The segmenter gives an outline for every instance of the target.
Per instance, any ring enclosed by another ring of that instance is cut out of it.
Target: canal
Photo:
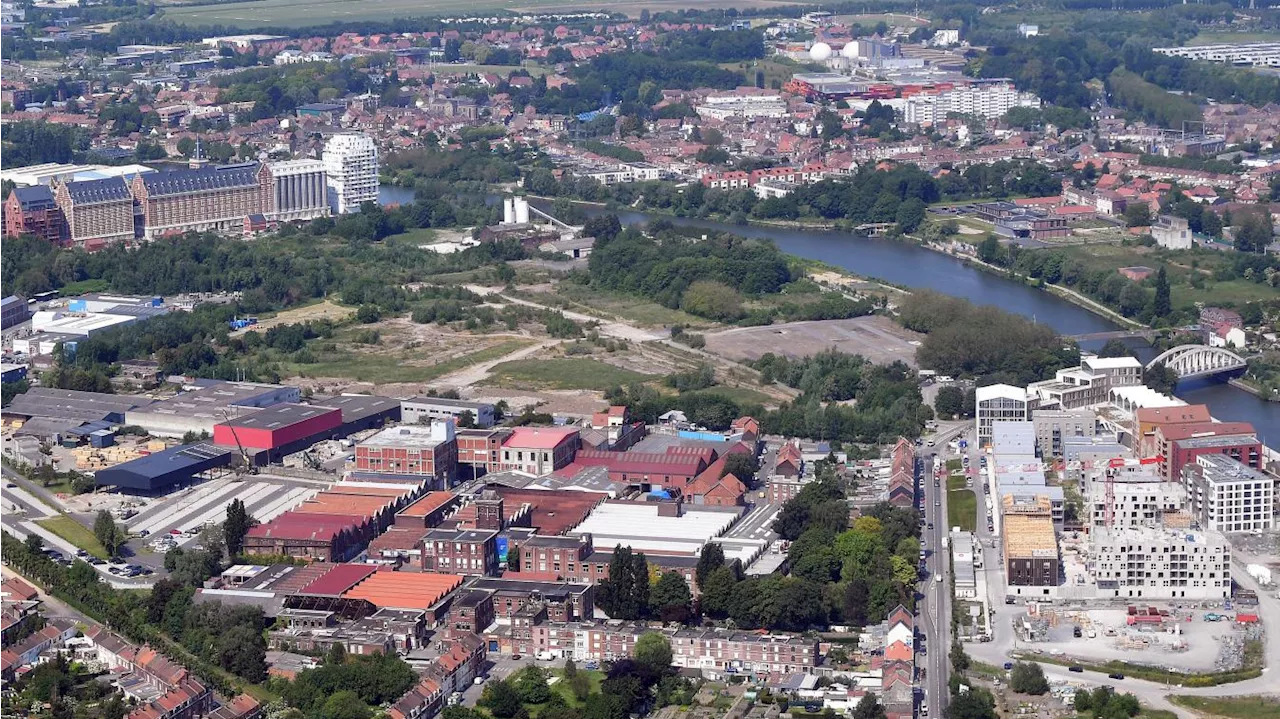
[[[786,253],[844,268],[855,274],[910,288],[930,289],[966,299],[978,305],[993,305],[1048,325],[1066,336],[1119,329],[1116,324],[1053,294],[975,268],[954,257],[931,251],[912,243],[860,236],[838,231],[732,225],[716,221],[625,211],[615,212],[624,226],[664,218],[675,224],[729,232],[743,236],[771,240]],[[1225,421],[1246,421],[1254,425],[1264,443],[1280,448],[1280,403],[1269,403],[1223,382],[1197,382],[1177,387],[1177,396],[1190,403],[1205,403],[1216,418]],[[1144,362],[1152,358],[1153,351],[1139,341],[1138,353]],[[597,206],[583,206],[589,216],[611,212]],[[1085,349],[1098,349],[1103,342],[1083,343]]]

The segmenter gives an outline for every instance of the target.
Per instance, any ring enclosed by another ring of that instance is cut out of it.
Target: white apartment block
[[[1275,479],[1222,454],[1208,453],[1196,456],[1195,462],[1186,464],[1182,471],[1192,513],[1202,528],[1228,533],[1264,531],[1274,528]]]
[[[658,166],[642,162],[635,162],[631,163],[622,163],[615,166],[584,168],[577,173],[582,176],[594,179],[604,185],[624,184],[659,180],[662,176],[662,170]]]
[[[787,114],[787,106],[780,95],[762,95],[754,96],[727,95],[708,97],[694,109],[702,117],[722,120],[732,117],[754,118],[758,117],[773,118],[784,118]]]
[[[1099,597],[1158,599],[1187,599],[1196,600],[1229,598],[1231,590],[1231,558],[1230,545],[1222,533],[1211,530],[1204,531],[1155,527],[1139,528],[1102,528],[1093,533],[1097,588]]]
[[[1133,473],[1109,469],[1090,478],[1087,494],[1092,526],[1098,529],[1110,527],[1120,529],[1160,526],[1165,515],[1181,511],[1186,504],[1187,494],[1183,486],[1174,482],[1165,482],[1159,474],[1152,472]],[[1112,474],[1110,506],[1110,518],[1107,511],[1108,499],[1106,473]]]
[[[999,118],[1015,107],[1040,107],[1041,101],[1034,94],[1018,92],[1007,79],[977,82],[938,93],[916,95],[907,99],[904,108],[904,118],[907,123],[919,125],[932,125],[946,120],[949,113],[977,116],[987,119]]]
[[[1026,421],[1030,419],[1030,405],[1026,389],[1004,384],[996,384],[977,388],[975,396],[976,404],[975,421],[977,432],[977,440],[980,447],[990,444],[993,436],[992,426],[995,421]]]
[[[323,158],[328,184],[329,203],[334,213],[343,214],[359,211],[360,205],[367,201],[377,202],[379,187],[379,156],[377,146],[371,138],[361,133],[347,133],[333,136],[326,142]]]

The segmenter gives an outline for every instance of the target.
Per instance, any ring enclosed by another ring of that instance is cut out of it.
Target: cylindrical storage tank
[[[529,206],[527,200],[518,197],[515,201],[515,222],[518,224],[527,224],[530,220]]]
[[[503,207],[504,211],[503,218],[503,224],[512,224],[515,222],[514,201],[512,198],[506,198],[503,202]]]

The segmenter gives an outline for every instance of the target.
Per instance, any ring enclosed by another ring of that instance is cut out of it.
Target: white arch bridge
[[[1149,370],[1161,363],[1174,370],[1180,380],[1207,376],[1239,370],[1247,366],[1246,361],[1234,353],[1223,348],[1203,345],[1181,345],[1163,352],[1146,365],[1145,369]]]

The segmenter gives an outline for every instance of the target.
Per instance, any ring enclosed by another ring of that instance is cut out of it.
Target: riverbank
[[[1032,289],[1046,292],[1126,329],[1147,329],[1148,326],[1127,317],[1073,290],[1049,283],[1030,284],[1005,268],[984,262],[975,257],[957,254],[935,243],[930,243],[912,235],[901,235],[905,240],[897,238],[877,238],[911,245],[955,259],[975,268],[1011,281],[1019,282]],[[803,220],[784,221],[748,219],[745,225],[732,224],[726,219],[689,217],[662,210],[627,208],[604,202],[573,200],[573,204],[610,212],[627,212],[687,221],[697,221],[721,225],[731,232],[733,227],[751,227],[792,231],[834,233],[847,232],[851,237],[865,238],[869,237],[843,228],[839,223]],[[911,289],[875,276],[852,273],[853,277],[910,293]],[[849,269],[821,262],[823,269],[831,269],[849,275]],[[538,195],[525,195],[530,198],[544,202],[553,202],[556,198]]]
[[[1267,402],[1280,402],[1280,397],[1265,395],[1262,389],[1250,381],[1244,378],[1232,378],[1227,381],[1231,386],[1249,393]]]

